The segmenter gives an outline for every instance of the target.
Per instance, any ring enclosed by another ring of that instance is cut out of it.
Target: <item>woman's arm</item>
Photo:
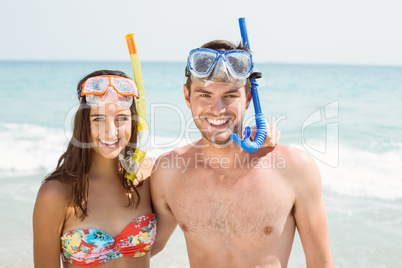
[[[38,268],[54,267],[60,267],[61,239],[61,234],[66,216],[66,212],[68,207],[68,201],[66,187],[63,183],[53,180],[42,184],[39,190],[33,212],[33,230],[34,252],[34,266]]]

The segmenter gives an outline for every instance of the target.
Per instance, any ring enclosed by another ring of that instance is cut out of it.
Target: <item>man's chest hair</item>
[[[233,236],[246,238],[250,236],[263,239],[266,235],[281,229],[285,223],[287,218],[291,212],[293,204],[283,191],[276,192],[267,185],[252,185],[243,188],[229,187],[223,187],[211,185],[193,185],[193,187],[184,187],[183,191],[177,191],[170,203],[170,207],[183,231],[207,235],[219,235],[225,237]]]

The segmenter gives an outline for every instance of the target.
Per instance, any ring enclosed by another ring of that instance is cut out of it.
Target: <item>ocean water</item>
[[[264,64],[260,62],[256,67],[263,73],[264,79],[259,90],[262,109],[268,121],[276,125],[281,132],[281,143],[291,145],[306,151],[315,158],[322,175],[324,200],[326,205],[331,248],[337,267],[402,267],[402,260],[399,256],[402,248],[402,134],[402,67],[370,66]],[[44,176],[54,168],[71,135],[71,119],[77,107],[77,98],[74,94],[77,82],[88,73],[100,69],[114,69],[124,71],[131,76],[132,72],[130,62],[0,62],[0,238],[0,267],[32,267],[32,211],[37,191]],[[142,66],[147,97],[148,121],[151,130],[149,155],[155,157],[164,152],[183,145],[198,138],[182,93],[184,78],[184,63],[143,62]],[[163,251],[151,260],[151,267],[188,267],[184,237],[178,228]],[[304,256],[300,241],[297,234],[288,267],[305,267]],[[253,111],[251,107],[246,114],[246,124],[252,124]]]

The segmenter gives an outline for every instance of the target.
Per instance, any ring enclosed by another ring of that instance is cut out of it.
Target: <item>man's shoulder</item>
[[[193,160],[192,154],[193,156],[195,152],[193,144],[188,145],[184,146],[165,153],[159,156],[154,165],[154,173],[157,175],[163,173],[163,176],[173,176],[177,173],[188,167],[189,161]]]
[[[176,161],[182,162],[192,158],[196,151],[195,148],[194,143],[181,147],[165,153],[160,156],[159,157],[156,162],[156,164],[160,164],[160,162],[171,163],[178,162]],[[171,166],[171,168],[176,168],[180,169],[182,167],[178,166],[174,165],[175,166]]]
[[[306,152],[300,149],[287,145],[283,145],[281,144],[276,146],[276,147],[270,154],[277,159],[281,159],[284,164],[286,173],[293,177],[298,177],[298,178],[302,177],[311,176],[311,173],[315,173],[319,170],[313,158]]]
[[[306,165],[310,166],[311,165],[315,165],[315,163],[313,159],[309,154],[304,151],[292,146],[280,144],[275,147],[275,148],[271,153],[273,156],[280,157],[284,158],[286,161],[290,166],[290,167],[297,168],[303,166],[305,167]]]

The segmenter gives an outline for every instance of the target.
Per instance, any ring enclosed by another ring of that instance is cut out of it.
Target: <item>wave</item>
[[[66,131],[62,129],[53,128],[30,124],[22,124],[0,123],[0,178],[5,177],[12,177],[24,175],[32,175],[41,172],[49,173],[56,167],[58,159],[66,149],[72,134],[71,131]],[[185,145],[184,143],[173,138],[159,137],[151,140],[151,148],[148,152],[147,156],[153,157],[157,157],[163,153]]]
[[[63,130],[45,127],[29,124],[18,124],[4,123],[0,125],[0,176],[9,176],[33,173],[39,171],[49,171],[55,168],[58,159],[65,149],[65,145],[67,142],[66,134]]]
[[[393,144],[393,149],[385,152],[375,152],[358,149],[342,144],[339,145],[338,155],[332,157],[338,159],[338,163],[335,165],[326,159],[320,159],[320,155],[315,155],[316,162],[321,172],[323,186],[324,190],[332,191],[342,195],[357,197],[364,197],[377,198],[385,200],[393,200],[402,199],[402,180],[400,180],[402,157],[402,144]],[[318,148],[323,146],[320,142],[311,142]],[[327,147],[338,147],[338,144],[327,144]],[[307,150],[299,146],[294,146],[300,149]]]
[[[329,160],[316,155],[316,162],[321,172],[324,190],[332,191],[343,195],[376,198],[388,200],[402,199],[402,182],[399,178],[401,173],[400,163],[402,163],[402,145],[393,145],[393,149],[386,152],[376,153],[351,147],[341,143],[338,152],[336,166],[333,158]],[[0,123],[0,178],[19,176],[23,174],[35,174],[39,172],[50,172],[55,168],[59,158],[66,148],[72,133],[65,130],[29,124],[16,124]],[[163,153],[185,145],[187,141],[183,139],[156,136],[152,137],[150,149],[146,155],[155,158]],[[309,147],[321,148],[322,144],[313,141],[309,143]],[[291,145],[309,152],[306,148],[295,144]],[[325,148],[330,148],[336,146],[330,144]]]

